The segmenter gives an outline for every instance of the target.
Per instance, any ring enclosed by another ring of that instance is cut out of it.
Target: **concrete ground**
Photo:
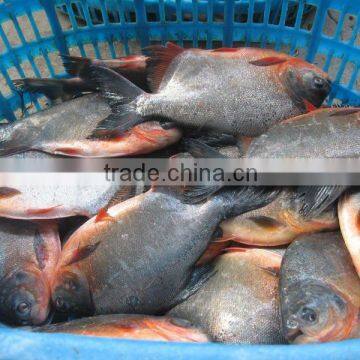
[[[11,45],[16,46],[22,43],[10,20],[1,25]],[[34,18],[39,28],[40,35],[45,36],[51,34],[50,26],[46,20],[46,14],[41,11],[34,14]],[[323,30],[326,35],[333,35],[335,32],[339,15],[336,11],[330,11],[327,17],[325,26]],[[18,18],[18,20],[26,41],[34,40],[35,36],[28,19],[25,15]],[[344,28],[341,33],[341,38],[345,40],[349,39],[357,19],[350,15],[346,17]],[[56,53],[49,54],[49,58],[57,74],[64,72],[61,60]],[[50,73],[44,59],[38,57],[35,61],[41,75],[41,77],[49,77]],[[336,75],[341,59],[335,57],[330,64],[329,73],[332,78]],[[354,70],[354,64],[349,63],[346,68],[343,76],[341,80],[344,84],[348,82]],[[0,72],[0,91],[5,96],[11,94],[11,90]],[[58,11],[58,15],[61,25],[64,30],[71,28],[71,24],[67,16]],[[25,61],[22,65],[26,77],[34,77],[36,76],[29,62]],[[110,57],[108,44],[104,43],[98,45],[103,58]],[[85,45],[85,51],[89,57],[95,57],[94,49],[92,45]],[[8,72],[11,79],[13,79],[21,77],[14,66]],[[312,24],[312,14],[302,23],[302,28],[311,28]],[[124,54],[122,44],[118,42],[114,44],[117,55],[120,56]],[[140,53],[140,46],[135,42],[131,42],[130,46],[132,53]],[[316,59],[316,64],[321,67],[325,61],[325,55],[319,55]],[[74,48],[69,51],[74,55],[80,55],[79,49]],[[0,38],[0,54],[5,51],[5,46]],[[359,74],[356,84],[357,89],[360,89],[360,76]],[[360,46],[360,34],[357,39],[357,45]],[[299,57],[305,53],[299,48]]]

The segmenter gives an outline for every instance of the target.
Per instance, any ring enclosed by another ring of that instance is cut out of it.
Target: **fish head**
[[[305,343],[335,341],[348,338],[353,328],[358,325],[358,318],[359,310],[349,300],[345,295],[334,289],[318,281],[308,280],[309,281],[295,283],[286,289],[286,294],[282,299],[281,309],[283,332],[284,336],[289,342],[300,343]]]
[[[79,270],[67,267],[56,272],[52,286],[52,303],[57,311],[74,315],[82,315],[84,316],[93,314],[93,307],[89,287],[86,278]]]
[[[0,284],[0,318],[6,322],[13,325],[41,325],[46,321],[50,312],[50,286],[43,274],[38,270],[25,270],[21,269],[13,272],[2,280]]]
[[[320,107],[325,99],[331,91],[331,83],[328,74],[315,66],[300,59],[295,58],[285,62],[282,66],[283,70],[282,71],[283,80],[286,89],[295,104],[304,111],[309,111],[314,109]]]

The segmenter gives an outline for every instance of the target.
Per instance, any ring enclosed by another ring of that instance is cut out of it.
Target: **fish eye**
[[[57,310],[63,312],[67,311],[69,307],[65,300],[60,296],[58,296],[55,300],[55,306]]]
[[[30,303],[26,301],[22,301],[17,305],[15,310],[18,315],[23,316],[28,314],[31,310],[31,305]]]
[[[323,78],[316,76],[313,79],[313,83],[315,87],[315,88],[320,89],[321,89],[325,86],[326,82]]]
[[[313,323],[314,322],[317,320],[317,316],[316,312],[312,309],[307,307],[303,307],[301,311],[301,318],[305,321]]]

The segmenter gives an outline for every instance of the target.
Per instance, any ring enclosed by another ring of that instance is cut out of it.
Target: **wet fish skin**
[[[116,138],[111,139],[104,137],[95,141],[89,138],[96,126],[111,113],[109,105],[97,94],[89,94],[51,107],[30,116],[24,121],[19,120],[11,124],[0,126],[0,156],[21,152],[31,149],[44,151],[52,154],[76,157],[106,157],[145,154],[163,148],[176,142],[181,138],[181,132],[175,128],[164,130],[158,122],[153,122],[136,127]]]
[[[56,225],[50,222],[42,223],[38,225],[28,222],[0,219],[0,320],[13,325],[40,325],[46,320],[50,311],[50,284],[60,252],[60,242]]]
[[[37,332],[62,333],[68,333],[82,335],[126,339],[177,342],[206,342],[210,341],[209,337],[200,330],[195,328],[186,320],[167,317],[161,317],[138,315],[111,314],[109,315],[101,315],[94,317],[78,319],[68,322],[42,326],[31,330]]]
[[[214,341],[230,343],[256,344],[274,344],[285,343],[281,333],[281,326],[278,305],[278,278],[269,272],[254,264],[248,257],[244,257],[241,253],[235,252],[219,256],[215,264],[216,273],[200,290],[185,301],[172,309],[168,315],[185,318],[203,329],[212,337]]]
[[[216,241],[228,241],[230,240],[253,246],[276,246],[288,244],[301,235],[316,232],[334,230],[338,228],[338,223],[335,208],[331,208],[317,216],[312,217],[308,219],[303,217],[300,213],[301,202],[294,195],[293,191],[289,188],[285,188],[277,198],[271,203],[263,207],[224,221],[219,225],[222,230],[222,236]]]
[[[262,134],[271,126],[280,121],[303,113],[313,108],[320,106],[330,90],[330,82],[326,73],[305,61],[266,49],[245,48],[208,50],[194,49],[183,49],[174,45],[169,45],[149,53],[150,61],[160,60],[154,67],[154,76],[157,80],[161,79],[158,91],[154,94],[145,93],[110,70],[102,68],[95,69],[96,76],[104,95],[117,104],[113,107],[116,120],[112,117],[98,126],[98,130],[114,131],[116,125],[119,132],[153,116],[159,116],[173,121],[181,126],[222,131],[233,135],[254,136]],[[165,69],[163,73],[158,69]],[[108,81],[112,78],[113,82]]]
[[[360,137],[360,108],[321,108],[310,113],[298,116],[276,125],[264,134],[252,141],[247,152],[247,157],[268,158],[339,158],[346,157],[348,158],[360,156],[360,145],[358,140]]]
[[[7,218],[29,220],[54,219],[78,215],[81,215],[89,217],[95,214],[112,200],[119,190],[119,185],[113,182],[108,182],[104,180],[104,184],[83,184],[80,182],[73,183],[74,178],[70,176],[68,181],[62,181],[60,178],[58,182],[51,184],[39,184],[24,177],[24,181],[19,184],[14,185],[11,176],[7,177],[3,176],[0,182],[0,216]],[[53,156],[45,153],[34,151],[17,154],[9,157],[9,160],[14,159],[15,162],[18,159],[28,160],[30,162],[34,159],[52,159]],[[1,189],[11,189],[11,194],[1,196]]]
[[[73,313],[85,308],[96,314],[117,313],[131,313],[154,314],[165,310],[178,300],[178,296],[191,284],[194,273],[194,266],[200,256],[206,249],[219,222],[225,217],[236,212],[246,211],[248,207],[272,198],[272,191],[250,196],[253,189],[231,189],[202,204],[194,205],[183,204],[172,192],[151,190],[110,208],[107,213],[91,219],[76,231],[65,244],[57,269],[57,274],[52,285],[52,297],[54,305],[58,310]],[[240,205],[238,196],[244,199]],[[205,278],[208,272],[204,267]]]
[[[340,233],[334,232],[332,233],[321,233],[304,236],[293,242],[288,248],[283,259],[280,274],[280,293],[282,324],[284,336],[289,342],[306,343],[338,341],[350,338],[358,338],[360,334],[359,314],[360,304],[360,281],[356,273]]]
[[[359,276],[360,276],[360,194],[356,188],[355,190],[351,190],[343,196],[339,202],[338,207],[338,213],[341,232],[348,250],[352,258],[355,267]]]

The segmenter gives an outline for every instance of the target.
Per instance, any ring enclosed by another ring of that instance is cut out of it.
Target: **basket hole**
[[[89,11],[92,23],[94,24],[92,25],[100,25],[104,23],[104,17],[102,12],[100,8],[89,8]],[[86,26],[86,21],[85,23],[82,27]]]
[[[192,12],[187,11],[183,11],[182,14],[182,18],[184,22],[192,22],[193,20],[193,16]]]
[[[354,15],[349,13],[345,15],[344,20],[343,27],[341,33],[341,37],[342,41],[349,41],[355,29],[355,26],[357,22],[357,17]]]
[[[28,17],[25,15],[24,15],[17,18],[19,25],[22,31],[22,33],[26,41],[26,42],[30,42],[36,40],[36,37],[30,22]]]
[[[40,73],[42,78],[46,78],[51,76],[51,74],[44,58],[45,57],[39,56],[34,59],[34,61],[38,70]]]
[[[70,48],[69,49],[69,54],[72,56],[82,56],[80,50],[78,46],[74,46]]]
[[[12,47],[15,47],[21,45],[21,41],[17,32],[14,28],[14,22],[11,20],[9,20],[2,23],[1,26],[5,34],[7,39]]]
[[[0,54],[7,52],[5,51],[7,50],[5,45],[1,37],[0,38]]]
[[[348,85],[351,78],[356,68],[354,63],[352,62],[347,62],[346,66],[345,67],[344,71],[340,80],[340,83],[346,85]]]
[[[338,57],[333,57],[330,63],[329,70],[328,68],[328,73],[331,79],[335,79],[339,69],[342,59]]]
[[[160,21],[159,10],[159,4],[157,3],[149,3],[145,2],[145,4],[146,18],[148,22],[158,22]]]
[[[248,21],[249,3],[236,3],[234,9],[234,22],[239,23],[245,23]]]
[[[285,25],[289,27],[294,27],[295,25],[297,15],[299,7],[299,6],[298,2],[293,1],[289,1],[287,9],[286,17],[285,21]]]
[[[57,17],[59,21],[61,27],[64,32],[68,31],[72,29],[72,25],[69,18],[65,13],[58,11],[57,12]],[[66,7],[64,4],[62,8],[64,12],[68,12]]]
[[[125,54],[125,49],[122,41],[118,40],[114,41],[113,40],[113,44],[116,56],[119,57],[124,56]]]
[[[127,1],[126,3],[126,7],[122,7],[121,11],[122,10],[123,11],[125,20],[128,23],[136,23],[137,19],[135,6],[134,1]],[[122,1],[122,5],[123,4],[126,2]]]
[[[59,75],[65,73],[65,70],[61,57],[56,53],[53,52],[48,54],[49,60],[53,68],[55,74]]]
[[[224,23],[224,16],[225,8],[225,4],[223,0],[220,0],[215,3],[217,3],[215,7],[213,4],[213,16],[212,21],[215,23]]]
[[[0,93],[5,97],[7,97],[11,95],[12,94],[12,90],[11,89],[8,85],[6,80],[4,76],[0,73]]]
[[[323,34],[324,34],[330,37],[333,37],[335,34],[338,23],[338,21],[340,13],[338,10],[332,9],[328,9],[326,18],[323,29]]]
[[[23,70],[26,77],[36,77],[36,75],[33,68],[31,64],[28,60],[25,60],[25,61],[21,63],[21,67]]]
[[[129,40],[128,44],[129,46],[129,53],[132,54],[141,54],[141,46],[139,42],[135,40]]]
[[[85,52],[87,57],[92,58],[96,58],[95,49],[93,45],[93,44],[88,43],[83,45],[84,49]]]
[[[53,34],[51,29],[50,24],[45,11],[41,10],[33,13],[33,17],[37,27],[42,38],[43,37],[48,37],[52,35]]]
[[[194,47],[193,42],[192,40],[184,40],[183,43],[183,48],[192,48]]]
[[[317,8],[316,6],[307,4],[307,5],[304,6],[304,9],[302,18],[300,28],[304,30],[311,31],[313,27],[315,17],[316,17]]]
[[[315,65],[320,68],[323,68],[325,64],[326,60],[326,55],[322,53],[317,53],[314,60],[314,65]]]
[[[112,56],[111,55],[109,44],[106,42],[100,42],[99,41],[98,46],[100,53],[102,59],[107,59]]]

